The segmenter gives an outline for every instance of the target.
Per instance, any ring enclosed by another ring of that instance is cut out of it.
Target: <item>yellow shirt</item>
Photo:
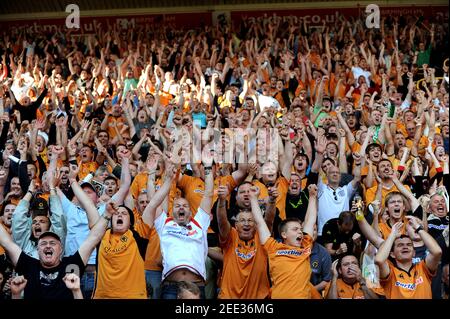
[[[144,265],[144,260],[139,250],[137,242],[131,230],[129,230],[123,234],[112,234],[110,229],[108,229],[102,239],[98,253],[98,265],[96,283],[93,299],[147,299],[146,283]]]

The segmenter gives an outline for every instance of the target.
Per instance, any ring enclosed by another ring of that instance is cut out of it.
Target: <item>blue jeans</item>
[[[149,297],[149,299],[160,299],[161,291],[161,289],[162,271],[146,270],[145,269],[145,274],[146,280],[147,290]]]
[[[176,282],[172,282],[168,283],[167,282],[161,284],[161,299],[177,299],[178,286]],[[199,286],[200,292],[200,299],[205,299],[205,286]]]
[[[85,272],[80,280],[80,286],[83,296],[84,299],[92,299],[92,296],[95,283],[95,273],[93,272]]]

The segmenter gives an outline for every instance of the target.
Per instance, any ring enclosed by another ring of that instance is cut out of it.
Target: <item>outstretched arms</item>
[[[156,192],[145,209],[142,216],[143,221],[150,227],[152,227],[155,219],[160,215],[162,211],[157,212],[158,207],[168,195],[174,178],[176,169],[174,165],[169,162],[166,169],[165,174],[165,179],[163,184],[160,189]]]

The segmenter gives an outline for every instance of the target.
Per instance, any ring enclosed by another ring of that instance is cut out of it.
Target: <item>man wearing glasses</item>
[[[353,157],[355,162],[355,167],[353,172],[354,178],[351,182],[343,186],[339,186],[341,175],[339,168],[334,165],[329,167],[327,171],[327,177],[328,181],[325,185],[320,178],[319,180],[318,185],[318,197],[319,201],[318,206],[318,234],[321,238],[323,227],[327,221],[333,218],[337,218],[342,211],[350,211],[350,200],[354,194],[357,186],[361,178],[361,157],[358,153],[353,153]]]
[[[270,287],[267,268],[268,262],[267,252],[263,248],[256,230],[256,224],[251,211],[251,205],[246,205],[240,209],[236,216],[235,226],[232,227],[227,217],[227,199],[229,191],[227,186],[221,185],[218,188],[217,219],[219,231],[219,242],[223,252],[223,267],[221,284],[220,299],[264,299],[269,297]],[[271,208],[266,211],[265,218],[265,222],[268,228],[271,230],[275,213],[275,209],[276,197],[270,196],[269,200]],[[249,182],[241,185],[241,192],[247,187],[247,194],[252,186]],[[243,196],[246,200],[246,204],[250,204],[249,194]]]

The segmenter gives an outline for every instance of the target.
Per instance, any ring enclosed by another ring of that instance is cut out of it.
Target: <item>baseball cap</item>
[[[81,189],[82,188],[86,186],[90,187],[94,192],[97,192],[96,187],[95,189],[94,185],[91,184],[93,183],[87,182],[86,181],[80,184]]]
[[[40,197],[36,197],[32,202],[30,206],[30,211],[34,217],[35,214],[36,215],[47,215],[49,207],[46,199]]]
[[[55,233],[51,231],[47,231],[45,232],[40,235],[38,240],[42,239],[41,238],[49,236],[54,238],[61,242],[61,240],[59,236]]]

